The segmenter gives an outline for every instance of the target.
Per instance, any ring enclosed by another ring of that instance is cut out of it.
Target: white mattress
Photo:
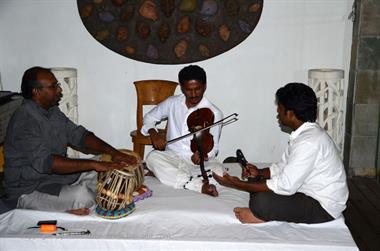
[[[260,224],[241,224],[235,217],[232,210],[237,206],[244,207],[248,205],[248,194],[240,191],[223,187],[218,189],[220,196],[216,198],[186,190],[176,190],[161,184],[155,178],[146,177],[145,184],[153,190],[153,197],[136,203],[136,211],[129,216],[116,220],[107,220],[99,217],[93,212],[88,216],[77,216],[64,213],[47,212],[16,209],[4,214],[0,215],[0,250],[99,250],[103,251],[108,250],[219,250],[292,250],[358,250],[345,223],[343,218],[327,223],[310,225],[279,222],[271,222]],[[41,220],[57,220],[59,225],[69,230],[84,229],[89,229],[92,234],[81,236],[57,236],[42,234],[36,229],[26,229],[37,224]],[[237,173],[241,170],[237,165],[229,164],[230,172]]]

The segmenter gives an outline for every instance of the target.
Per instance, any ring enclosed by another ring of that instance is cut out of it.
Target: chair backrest
[[[140,130],[142,126],[143,122],[143,105],[156,105],[163,101],[168,97],[173,95],[178,84],[179,83],[171,81],[165,80],[142,80],[140,81],[135,81],[134,84],[136,89],[137,95],[137,115],[136,119],[137,123],[137,129]]]

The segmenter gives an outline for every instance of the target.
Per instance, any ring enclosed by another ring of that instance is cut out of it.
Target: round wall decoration
[[[180,64],[201,61],[221,54],[236,46],[248,37],[253,31],[259,21],[263,7],[263,0],[77,0],[78,10],[84,25],[90,34],[99,42],[106,47],[126,57],[139,61],[158,64]]]

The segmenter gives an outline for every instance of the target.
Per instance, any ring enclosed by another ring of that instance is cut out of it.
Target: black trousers
[[[321,223],[333,220],[334,218],[324,210],[318,201],[302,193],[297,193],[291,196],[279,195],[272,192],[258,192],[256,193],[251,193],[250,196],[249,206],[253,214],[257,217],[265,221],[284,221],[298,223]]]

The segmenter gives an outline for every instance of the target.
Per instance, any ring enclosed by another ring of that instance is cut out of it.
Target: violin
[[[193,153],[197,151],[200,153],[198,148],[198,141],[202,148],[202,153],[203,157],[206,157],[208,152],[212,151],[214,144],[213,137],[209,131],[208,126],[214,123],[214,115],[210,109],[206,108],[202,108],[193,112],[188,116],[187,123],[188,128],[191,133],[195,132],[194,137],[191,141],[191,149]],[[208,128],[200,132],[199,131],[204,128]]]
[[[200,131],[201,129],[206,128],[214,123],[214,115],[212,111],[208,108],[200,108],[191,113],[188,117],[187,122],[188,128],[191,133],[195,132],[192,140],[191,141],[191,145],[190,147],[193,153],[198,151],[200,159],[200,168],[204,184],[209,182],[207,174],[204,167],[204,160],[207,156],[208,152],[212,150],[214,146],[213,136],[209,133],[209,128],[204,130]]]
[[[209,130],[212,126],[220,125],[224,126],[237,121],[238,114],[234,113],[214,123],[214,115],[212,111],[208,108],[200,108],[191,113],[188,117],[187,122],[189,133],[168,141],[167,144],[170,144],[178,141],[190,136],[195,135],[191,141],[191,149],[194,153],[198,151],[200,159],[200,167],[204,183],[208,183],[208,177],[206,172],[204,168],[204,159],[207,155],[214,147],[214,142],[213,137]]]

